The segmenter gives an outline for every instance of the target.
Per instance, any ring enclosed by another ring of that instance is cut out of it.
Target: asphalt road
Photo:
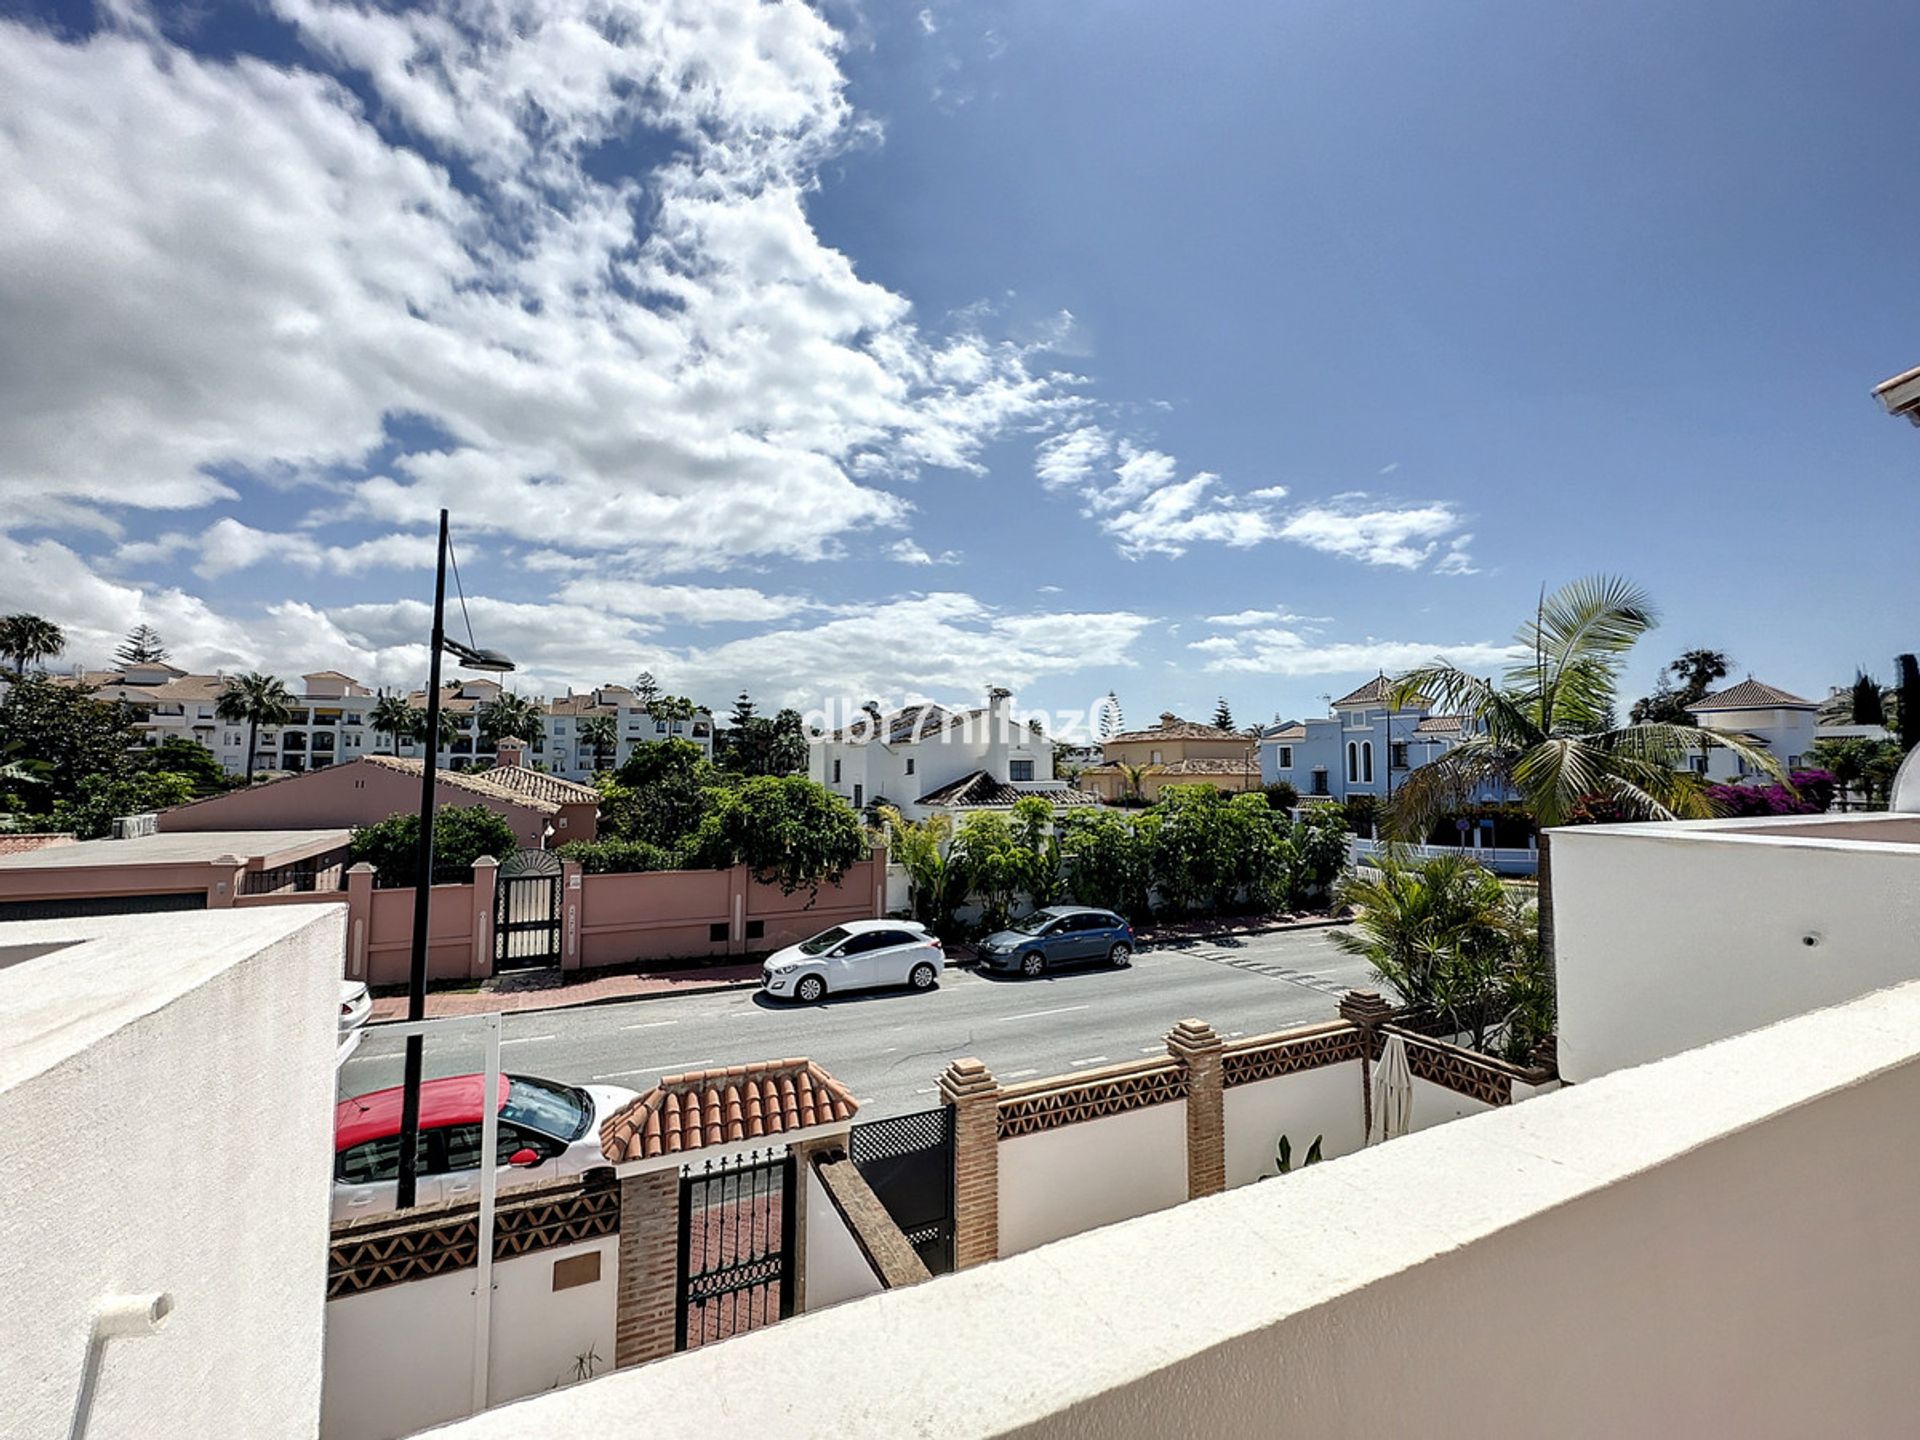
[[[1129,968],[1066,971],[1032,980],[949,970],[935,992],[874,991],[829,998],[815,1007],[771,1000],[754,991],[732,991],[504,1016],[503,1063],[510,1070],[578,1084],[595,1081],[644,1091],[668,1073],[793,1056],[810,1057],[852,1089],[867,1119],[936,1105],[937,1077],[952,1058],[976,1055],[1005,1083],[1164,1053],[1164,1034],[1189,1015],[1205,1020],[1224,1036],[1263,1033],[1331,1019],[1339,992],[1374,983],[1365,962],[1343,955],[1320,929],[1187,943],[1140,953]],[[400,1083],[403,1043],[375,1027],[341,1069],[341,1094],[350,1095]],[[479,1047],[429,1046],[425,1061],[429,1077],[480,1068]]]

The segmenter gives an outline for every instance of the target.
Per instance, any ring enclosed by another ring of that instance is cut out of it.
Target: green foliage
[[[1159,822],[1152,835],[1151,874],[1163,907],[1175,914],[1216,913],[1226,907],[1244,887],[1257,887],[1254,904],[1284,894],[1286,854],[1281,846],[1283,819],[1278,819],[1262,795],[1230,796],[1210,785],[1165,786],[1156,809]]]
[[[1078,903],[1103,907],[1143,918],[1150,912],[1152,833],[1159,821],[1151,812],[1137,816],[1108,809],[1082,809],[1069,810],[1061,827],[1060,842],[1065,893]]]
[[[97,700],[76,687],[57,685],[41,677],[28,677],[13,684],[0,702],[0,753],[16,763],[33,762],[46,785],[33,787],[32,802],[37,807],[76,797],[81,780],[92,775],[119,775],[127,769],[131,752],[139,744],[135,712],[123,703]]]
[[[488,750],[496,750],[502,740],[510,738],[522,739],[530,745],[541,738],[544,732],[544,715],[539,706],[516,693],[504,691],[479,715],[479,739]]]
[[[1330,896],[1333,883],[1346,867],[1348,850],[1348,833],[1342,813],[1332,805],[1308,805],[1303,807],[1290,837],[1292,851],[1289,902],[1296,909],[1324,901]]]
[[[1814,765],[1829,772],[1851,797],[1869,804],[1886,804],[1893,781],[1905,753],[1897,740],[1851,739],[1816,741],[1809,756]]]
[[[394,694],[380,697],[369,712],[367,722],[377,738],[383,735],[387,737],[387,750],[396,750],[400,737],[414,734],[416,713],[403,696]]]
[[[1357,836],[1370,837],[1383,808],[1378,797],[1368,794],[1354,794],[1340,802],[1347,829]]]
[[[909,880],[910,905],[914,918],[941,935],[954,931],[954,911],[965,898],[964,856],[957,860],[950,855],[954,827],[950,814],[936,813],[919,822],[907,821],[895,807],[883,804],[876,807],[887,838],[890,860],[905,867]]]
[[[138,624],[129,634],[115,652],[115,659],[123,665],[129,666],[164,663],[168,658],[168,652],[158,632],[144,624]]]
[[[1338,889],[1339,898],[1357,912],[1353,927],[1330,935],[1338,948],[1369,961],[1376,975],[1416,1011],[1442,1021],[1449,1032],[1469,1034],[1473,1047],[1523,1058],[1552,1027],[1551,989],[1541,960],[1535,904],[1510,892],[1494,874],[1460,856],[1446,855],[1415,863],[1388,854],[1374,866],[1344,878]]]
[[[737,709],[732,728],[724,732],[721,756],[728,770],[747,775],[787,775],[806,769],[808,757],[808,744],[799,712],[790,708],[782,709],[772,719],[751,713],[751,702],[743,695],[742,700],[750,711],[742,720]]]
[[[123,774],[92,774],[81,777],[74,794],[56,803],[46,824],[48,829],[75,833],[81,840],[108,836],[115,818],[166,809],[194,799],[193,782],[186,776],[172,772]]]
[[[596,782],[602,797],[598,831],[602,837],[641,842],[683,855],[691,849],[702,825],[717,803],[718,775],[699,747],[678,738],[637,746],[617,773],[601,773]]]
[[[521,843],[506,818],[482,804],[468,807],[442,806],[435,812],[433,855],[435,883],[458,883],[466,878],[473,862],[482,856],[503,857],[519,847]],[[420,840],[418,814],[403,812],[371,825],[355,828],[349,845],[352,863],[368,862],[375,866],[377,885],[390,888],[415,884],[417,851]]]
[[[25,678],[30,665],[62,653],[66,643],[64,632],[55,624],[38,615],[27,613],[18,613],[0,618],[0,657],[11,662],[9,667],[16,678]]]
[[[1004,927],[1011,917],[1014,902],[1031,870],[1031,856],[1005,815],[995,811],[975,810],[964,815],[951,845],[970,895],[982,904],[982,922],[990,932]]]
[[[246,725],[248,734],[245,773],[246,782],[251,783],[255,767],[258,728],[262,725],[273,726],[283,725],[290,719],[294,698],[279,678],[259,672],[250,672],[246,675],[228,678],[215,706],[215,715],[224,722]]]
[[[556,852],[562,859],[578,862],[588,874],[627,873],[677,869],[680,864],[678,852],[637,840],[601,839],[590,842],[573,842],[559,847]]]
[[[1217,701],[1216,708],[1213,713],[1211,723],[1219,729],[1231,731],[1235,729],[1232,713],[1226,697],[1222,696]]]
[[[743,863],[761,883],[778,885],[786,894],[838,880],[852,865],[867,857],[872,847],[857,815],[844,800],[806,777],[757,776],[717,792],[718,803],[702,824],[694,852],[710,864]]]
[[[1292,1147],[1290,1139],[1285,1133],[1278,1138],[1276,1149],[1276,1173],[1282,1175],[1290,1173],[1295,1167],[1292,1162]],[[1323,1157],[1321,1152],[1324,1136],[1316,1135],[1298,1169],[1320,1163]]]
[[[1263,786],[1262,792],[1265,796],[1268,804],[1277,811],[1289,812],[1298,806],[1300,797],[1296,786],[1285,780],[1277,780]]]
[[[436,751],[449,749],[464,733],[459,720],[455,714],[443,708],[439,715]],[[416,743],[425,744],[428,738],[429,709],[422,707],[408,707],[406,713],[407,717],[403,732],[406,737]]]
[[[1015,802],[1011,811],[1011,830],[1015,841],[1025,858],[1020,886],[1034,907],[1045,906],[1060,897],[1062,850],[1051,804],[1038,796],[1026,796]]]
[[[129,762],[132,769],[145,773],[171,773],[188,779],[194,799],[230,790],[237,783],[220,764],[214,753],[201,743],[182,736],[167,736],[156,745],[139,750]]]
[[[1903,750],[1910,751],[1920,744],[1920,659],[1909,653],[1896,656],[1897,684],[1897,702],[1895,710],[1895,721]]]
[[[595,771],[607,769],[617,751],[618,741],[618,729],[615,717],[611,715],[594,715],[582,719],[577,726],[578,741],[591,749]]]

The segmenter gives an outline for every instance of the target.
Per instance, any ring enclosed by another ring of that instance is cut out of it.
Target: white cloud
[[[1417,569],[1434,554],[1438,538],[1458,528],[1462,517],[1450,506],[1437,502],[1405,506],[1378,501],[1358,492],[1298,510],[1286,518],[1276,533],[1281,537],[1317,550],[1372,564]]]
[[[564,602],[631,617],[686,620],[695,623],[782,621],[805,611],[824,608],[800,596],[771,594],[745,586],[658,585],[616,576],[585,574],[561,584],[557,597]]]
[[[888,552],[890,558],[902,563],[920,566],[960,564],[962,557],[957,550],[945,550],[936,556],[914,541],[904,538],[894,541]]]
[[[1472,564],[1472,557],[1467,548],[1475,537],[1470,533],[1455,537],[1449,543],[1448,550],[1434,566],[1434,573],[1442,575],[1468,575],[1480,573],[1480,569]]]
[[[1324,622],[1327,617],[1301,616],[1281,607],[1270,609],[1249,609],[1229,614],[1215,615],[1206,617],[1208,624],[1237,627],[1295,621]]]
[[[456,505],[461,525],[563,549],[643,551],[657,568],[722,564],[742,556],[825,557],[845,533],[902,523],[909,507],[884,484],[928,464],[977,470],[980,447],[1009,428],[1065,411],[1059,380],[1035,365],[1039,350],[973,333],[933,337],[915,325],[906,299],[867,280],[814,233],[805,206],[821,162],[869,134],[846,101],[838,33],[801,0],[666,0],[625,10],[579,0],[503,0],[482,9],[430,3],[391,12],[337,0],[276,0],[310,46],[356,74],[400,126],[377,130],[344,84],[302,68],[206,59],[164,41],[108,31],[79,43],[0,21],[0,184],[9,198],[0,251],[0,492],[9,520],[114,525],[121,508],[186,509],[355,467],[395,440],[395,417],[418,417],[446,438],[407,445],[353,493],[353,512],[395,530],[430,524],[440,504]],[[676,156],[638,183],[597,180],[585,164],[597,146],[636,135],[665,137]],[[245,562],[247,537],[227,536],[225,560]],[[441,161],[461,164],[464,191]]]
[[[1249,630],[1234,636],[1211,636],[1186,647],[1211,657],[1203,668],[1216,672],[1240,672],[1292,676],[1376,673],[1383,670],[1391,674],[1442,659],[1471,670],[1500,669],[1517,655],[1511,643],[1468,642],[1446,643],[1368,638],[1359,641],[1325,642],[1294,628],[1275,627]]]
[[[1253,490],[1247,493],[1247,499],[1259,501],[1276,501],[1284,498],[1290,493],[1289,488],[1283,485],[1274,485]]]

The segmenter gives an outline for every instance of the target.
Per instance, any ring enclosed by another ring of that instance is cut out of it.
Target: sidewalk
[[[694,994],[758,987],[762,972],[760,960],[749,963],[644,973],[595,971],[563,976],[552,970],[509,972],[483,981],[473,988],[429,990],[426,1008],[427,1018],[500,1012],[535,1011],[675,995]],[[408,996],[400,993],[375,996],[369,1023],[405,1019]]]

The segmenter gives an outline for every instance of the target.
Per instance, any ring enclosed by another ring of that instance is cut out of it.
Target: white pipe
[[[170,1292],[156,1292],[142,1295],[109,1295],[101,1298],[92,1325],[68,1440],[81,1440],[87,1428],[104,1356],[105,1346],[110,1340],[148,1336],[157,1333],[172,1312],[174,1303]]]

